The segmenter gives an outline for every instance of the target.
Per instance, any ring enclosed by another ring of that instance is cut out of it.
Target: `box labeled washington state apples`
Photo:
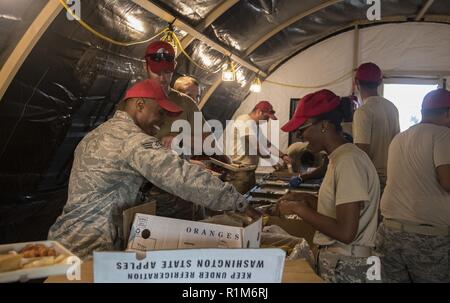
[[[260,244],[260,237],[262,226],[262,218],[245,227],[237,227],[201,222],[183,220],[137,213],[134,219],[129,238],[127,250],[138,251],[173,249],[202,248],[259,248]]]

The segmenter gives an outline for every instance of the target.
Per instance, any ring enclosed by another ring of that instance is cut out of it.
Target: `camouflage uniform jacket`
[[[114,117],[91,132],[80,142],[75,151],[74,160],[69,183],[68,200],[63,212],[50,229],[48,238],[56,240],[83,258],[90,254],[95,250],[120,250],[122,211],[137,204],[137,195],[140,187],[146,179],[159,188],[181,198],[214,210],[243,210],[248,202],[229,184],[224,183],[198,166],[190,164],[168,150],[163,148],[157,139],[144,133],[125,111],[117,111]]]

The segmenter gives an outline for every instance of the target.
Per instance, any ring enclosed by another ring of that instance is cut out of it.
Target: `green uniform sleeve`
[[[140,173],[154,185],[166,191],[183,199],[214,210],[236,210],[243,211],[247,206],[247,200],[240,194],[235,189],[231,184],[225,183],[202,168],[181,159],[175,154],[168,150],[163,148],[157,139],[142,134],[132,139],[125,152],[125,156],[129,165]]]

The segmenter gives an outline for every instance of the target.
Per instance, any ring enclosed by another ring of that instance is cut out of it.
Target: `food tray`
[[[25,282],[32,279],[44,278],[49,276],[60,275],[65,275],[71,267],[81,264],[80,259],[56,241],[36,241],[32,242],[27,242],[10,244],[0,245],[0,254],[6,254],[11,251],[19,252],[23,248],[29,244],[42,244],[48,247],[53,247],[57,255],[64,254],[73,258],[66,258],[64,262],[58,264],[46,266],[14,270],[0,273],[0,283],[21,281],[19,282]]]

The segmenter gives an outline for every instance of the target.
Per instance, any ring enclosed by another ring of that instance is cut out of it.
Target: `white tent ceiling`
[[[383,70],[385,75],[410,76],[408,75],[441,77],[450,76],[450,26],[445,24],[421,23],[403,23],[399,24],[388,24],[364,28],[359,31],[358,64],[369,61],[378,64]],[[286,62],[266,80],[292,84],[300,84],[306,86],[315,86],[331,82],[352,71],[354,63],[354,31],[348,31],[321,42],[300,53]],[[291,98],[300,98],[305,95],[322,88],[294,88],[263,82],[261,94],[251,93],[242,103],[233,117],[250,112],[256,103],[261,100],[268,100],[273,104],[281,125],[289,119]],[[350,75],[343,81],[322,87],[329,89],[342,96],[352,94],[352,79]],[[287,147],[289,136],[285,133],[280,134],[280,147],[283,149]]]

